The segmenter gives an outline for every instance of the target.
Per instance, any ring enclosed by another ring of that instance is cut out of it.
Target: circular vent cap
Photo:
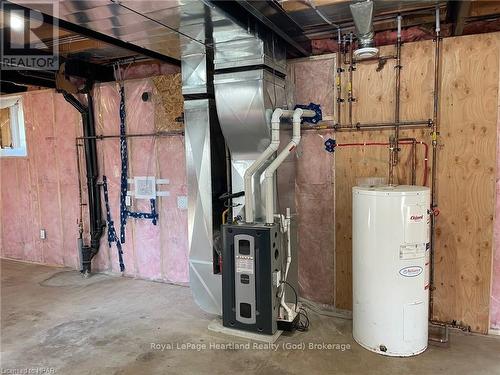
[[[378,48],[372,47],[364,47],[366,48],[361,48],[354,51],[354,57],[359,60],[361,60],[375,57],[377,56],[379,52]]]

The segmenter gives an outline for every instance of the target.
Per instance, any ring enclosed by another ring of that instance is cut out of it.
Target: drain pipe
[[[268,167],[266,169],[264,173],[265,199],[266,215],[265,219],[267,224],[274,224],[274,174],[276,170],[286,158],[297,146],[300,142],[301,134],[301,121],[302,117],[314,117],[316,112],[309,110],[304,110],[298,107],[293,113],[293,135],[291,140]]]
[[[90,230],[90,237],[91,241],[90,246],[83,246],[82,251],[82,272],[85,277],[88,277],[91,271],[91,259],[98,253],[103,230],[105,226],[102,220],[101,198],[100,189],[97,181],[99,173],[98,171],[97,150],[95,135],[95,128],[93,110],[93,102],[91,94],[87,92],[87,105],[82,104],[79,100],[72,95],[63,91],[63,95],[66,101],[72,105],[81,114],[83,126],[84,144],[86,171],[89,212]]]
[[[279,128],[280,126],[281,117],[285,115],[290,116],[293,111],[283,110],[278,108],[273,111],[271,122],[271,143],[261,155],[249,166],[245,172],[244,177],[245,205],[245,222],[249,223],[253,223],[255,219],[254,214],[254,196],[252,186],[252,177],[263,164],[278,150],[280,142]]]

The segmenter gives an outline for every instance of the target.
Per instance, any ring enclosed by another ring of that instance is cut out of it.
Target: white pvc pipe
[[[301,134],[301,120],[302,116],[311,117],[315,117],[315,112],[310,110],[304,110],[298,107],[293,113],[293,135],[291,140],[288,144],[279,154],[274,160],[266,169],[264,173],[265,178],[264,181],[265,190],[266,224],[274,224],[274,174],[276,170],[291,152],[297,147],[300,142]]]
[[[440,10],[439,6],[436,6],[435,12],[436,24],[435,29],[436,33],[439,33],[440,31]]]
[[[292,258],[291,253],[291,217],[290,208],[287,208],[286,213],[286,221],[287,243],[287,257],[285,271],[283,279],[286,282],[288,274]],[[282,291],[280,304],[286,312],[288,317],[292,316],[292,311],[286,303],[285,298],[285,285],[283,282],[282,287]],[[297,309],[297,306],[294,307]]]
[[[403,16],[399,15],[397,17],[397,38],[401,38],[401,27],[402,17]]]
[[[253,223],[255,219],[254,212],[254,196],[252,186],[252,177],[265,162],[278,150],[280,142],[279,129],[281,117],[290,117],[293,113],[293,111],[285,110],[278,108],[273,111],[271,122],[271,143],[261,155],[249,166],[245,172],[244,177],[245,205],[245,222],[249,223]]]

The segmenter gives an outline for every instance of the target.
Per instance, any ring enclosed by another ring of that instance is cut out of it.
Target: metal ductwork
[[[214,23],[215,56],[214,61],[215,70],[214,83],[218,117],[222,131],[231,155],[231,168],[232,192],[244,191],[244,174],[247,169],[269,145],[271,140],[270,120],[274,107],[285,107],[285,97],[286,51],[283,44],[275,34],[250,17],[245,27],[228,19]],[[263,206],[260,185],[260,177],[267,164],[255,173],[253,184],[255,214],[258,219],[261,215]],[[233,216],[240,215],[244,202],[244,197],[233,199],[233,204],[238,205],[233,211]]]
[[[277,36],[251,17],[242,25],[216,7],[208,7],[202,2],[188,2],[183,7],[180,30],[184,34],[197,35],[196,40],[181,37],[181,59],[183,83],[188,190],[188,217],[190,284],[195,300],[203,310],[216,314],[222,314],[222,291],[220,247],[220,229],[225,208],[219,196],[226,192],[234,194],[244,190],[244,172],[270,144],[271,136],[270,120],[274,107],[285,107],[284,77],[286,72],[286,57],[284,45]],[[255,212],[257,219],[263,216],[263,194],[261,190],[261,175],[269,163],[255,173],[254,182]],[[241,214],[244,197],[232,198],[233,213],[228,215],[229,219]],[[226,157],[224,141],[230,152],[230,159]]]
[[[357,59],[364,59],[373,57],[378,55],[379,50],[375,47],[374,42],[373,13],[374,3],[370,0],[359,2],[350,5],[350,8],[356,28],[356,32],[358,40],[358,47],[354,52],[354,57]]]

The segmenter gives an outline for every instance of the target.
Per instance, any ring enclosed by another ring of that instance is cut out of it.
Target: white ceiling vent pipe
[[[252,177],[265,162],[278,150],[280,141],[279,131],[281,116],[290,117],[293,112],[278,108],[273,111],[271,122],[271,142],[265,150],[246,170],[244,176],[245,206],[245,222],[250,223],[254,223],[254,197],[252,185]]]
[[[350,5],[350,8],[355,26],[359,44],[358,49],[354,51],[354,58],[361,60],[374,57],[378,55],[379,51],[374,45],[373,13],[373,1],[367,0],[368,1],[358,2]]]
[[[298,108],[293,111],[293,135],[291,140],[288,144],[279,154],[274,160],[266,169],[264,173],[265,179],[264,178],[265,194],[265,202],[266,224],[274,224],[274,174],[276,170],[286,158],[297,146],[300,142],[301,136],[301,117],[315,117],[315,112],[311,110],[305,110]]]

